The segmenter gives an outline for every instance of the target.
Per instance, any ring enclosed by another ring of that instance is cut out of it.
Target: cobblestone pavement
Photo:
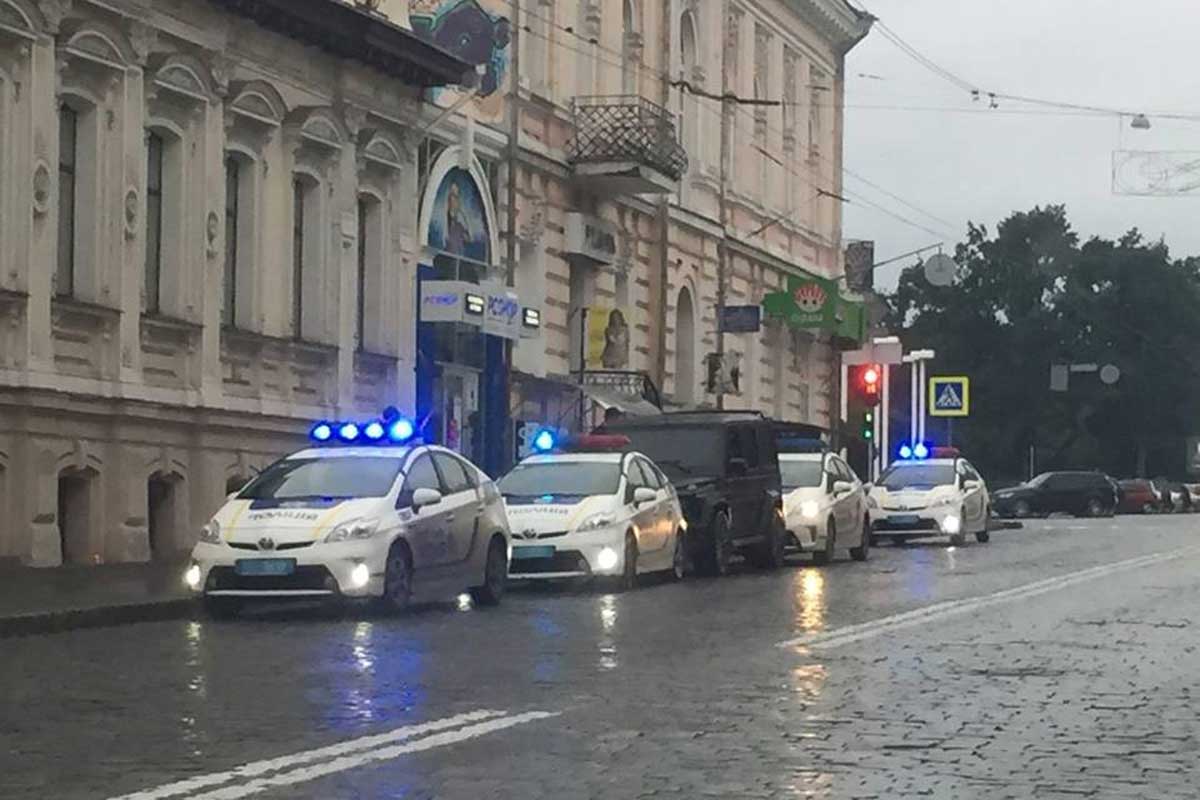
[[[434,605],[403,619],[321,615],[299,610],[231,623],[163,622],[0,641],[0,798],[234,799],[239,798],[796,798],[1193,798],[1200,771],[1200,698],[1193,699],[1200,635],[1200,516],[1085,521],[1053,520],[994,535],[991,544],[952,549],[939,542],[876,549],[867,564],[797,565],[771,575],[746,571],[728,579],[651,585],[624,596],[537,589],[515,593],[496,611]]]

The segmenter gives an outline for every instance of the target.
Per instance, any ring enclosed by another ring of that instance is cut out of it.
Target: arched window
[[[680,290],[676,306],[675,385],[675,398],[678,403],[685,405],[694,405],[696,394],[696,349],[695,340],[696,334],[694,305],[690,290],[685,287]]]
[[[697,34],[694,18],[691,12],[685,12],[681,19],[680,40],[683,80],[698,86],[702,77],[698,64]],[[681,106],[680,110],[683,142],[692,163],[699,163],[700,129],[698,121],[699,111],[699,101],[695,95],[684,90],[681,94]]]
[[[642,37],[640,29],[640,19],[638,11],[637,0],[623,0],[622,79],[622,93],[629,95],[639,94],[639,81],[642,63]]]

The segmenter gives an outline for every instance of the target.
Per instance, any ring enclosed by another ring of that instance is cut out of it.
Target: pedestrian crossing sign
[[[929,415],[935,417],[969,417],[970,401],[970,379],[965,376],[937,376],[929,378]]]

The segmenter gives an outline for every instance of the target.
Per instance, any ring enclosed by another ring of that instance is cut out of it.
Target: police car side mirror
[[[442,501],[442,493],[436,490],[427,488],[419,488],[414,491],[412,495],[411,506],[414,512],[418,512],[422,508],[438,504]]]
[[[842,495],[848,493],[853,490],[852,484],[846,481],[839,480],[834,482],[832,486],[833,495]]]
[[[656,499],[657,495],[654,490],[646,487],[637,487],[633,493],[633,505],[638,506],[652,502]]]
[[[980,488],[982,484],[978,481],[968,479],[963,482],[963,489],[969,491],[975,490]]]

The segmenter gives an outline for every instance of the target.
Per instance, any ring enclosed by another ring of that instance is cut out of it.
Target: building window
[[[538,93],[547,94],[547,76],[549,72],[549,46],[552,28],[551,21],[553,6],[545,0],[537,0],[526,10],[527,22],[525,30],[528,34],[525,53],[529,63],[528,72],[531,88]]]
[[[675,356],[675,401],[686,406],[694,404],[696,399],[696,328],[693,301],[689,289],[685,287],[680,290],[676,305],[676,314],[675,331],[676,335]]]
[[[374,196],[362,195],[358,203],[358,249],[357,270],[355,348],[359,350],[369,350],[367,336],[369,318],[373,318],[372,310],[378,308],[378,289],[382,280],[383,246],[383,204]]]
[[[293,182],[293,253],[291,330],[294,337],[301,340],[303,333],[303,285],[306,249],[305,219],[308,188],[302,178],[296,177]]]
[[[641,66],[641,51],[636,0],[623,0],[623,48],[622,71],[622,92],[628,95],[636,95],[639,91],[639,81]]]
[[[810,70],[810,100],[808,130],[809,159],[815,161],[821,157],[821,146],[824,133],[824,123],[821,107],[823,103],[828,102],[829,90],[826,73],[822,70],[814,66]]]
[[[699,101],[695,95],[685,90],[681,94],[681,103],[682,137],[684,146],[693,162],[699,162],[699,127],[697,118],[699,113]],[[681,19],[681,49],[683,80],[689,82],[696,80],[696,69],[698,62],[697,37],[694,20],[692,13],[685,13]]]
[[[225,163],[225,256],[223,274],[222,324],[228,327],[237,327],[237,289],[239,258],[239,223],[241,192],[241,165],[235,156],[227,156]]]
[[[151,132],[147,137],[147,150],[148,156],[146,198],[147,203],[146,218],[146,251],[145,256],[143,309],[150,314],[159,313],[161,306],[162,238],[163,234],[163,176],[164,142],[161,136]]]
[[[78,112],[67,106],[62,106],[59,115],[60,131],[59,150],[58,252],[55,279],[55,294],[62,297],[73,296],[75,288],[76,229],[76,168],[78,151]]]

